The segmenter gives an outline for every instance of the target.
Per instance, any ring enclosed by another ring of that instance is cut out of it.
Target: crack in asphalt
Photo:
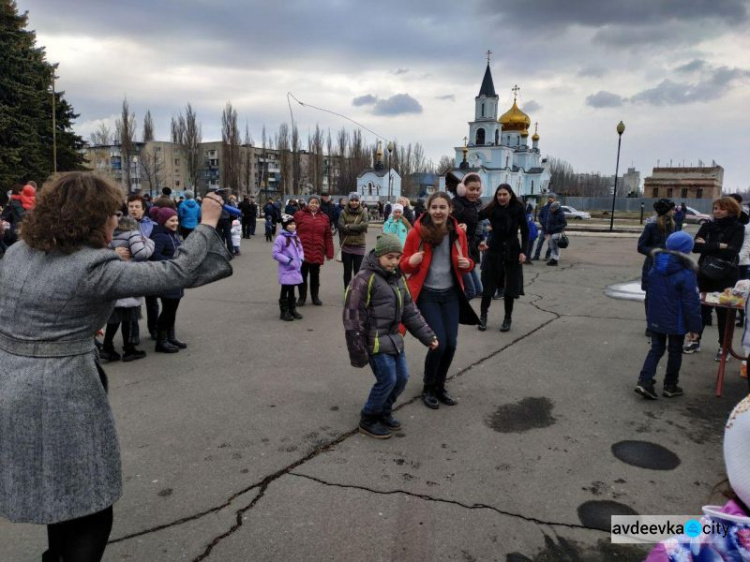
[[[403,490],[390,490],[386,491],[369,488],[364,486],[334,483],[304,474],[290,472],[289,475],[310,480],[322,485],[339,488],[360,490],[379,495],[397,495],[399,494],[434,502],[455,505],[470,510],[488,510],[493,511],[501,515],[510,517],[539,525],[544,525],[552,527],[561,527],[579,530],[586,530],[599,532],[609,534],[609,531],[604,531],[591,527],[586,526],[582,524],[547,521],[514,512],[506,511],[488,504],[478,503],[469,504],[458,501],[435,497],[425,494],[416,493]]]

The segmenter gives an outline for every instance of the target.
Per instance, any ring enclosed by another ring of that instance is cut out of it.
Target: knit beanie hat
[[[158,221],[158,214],[161,207],[154,205],[149,209],[148,213],[150,218],[154,221]]]
[[[666,214],[675,207],[674,202],[666,198],[661,198],[653,204],[653,207],[659,216],[662,216]]]
[[[356,192],[350,192],[348,198],[350,200],[355,200],[359,201],[360,199],[360,195]]]
[[[394,212],[399,211],[403,213],[404,209],[403,205],[397,203],[392,205],[392,212]]]
[[[186,190],[184,193],[185,198],[188,200],[194,199],[194,192],[190,190]]]
[[[172,217],[177,216],[176,211],[170,207],[163,207],[159,209],[156,216],[156,222],[161,225],[163,225]]]
[[[694,240],[689,234],[684,231],[677,231],[669,236],[666,242],[666,248],[669,250],[676,251],[687,254],[691,252],[694,246]]]
[[[739,402],[730,415],[725,428],[724,439],[724,459],[728,478],[732,489],[743,503],[747,505],[750,499],[750,396]]]
[[[282,228],[286,229],[287,226],[292,223],[295,223],[295,220],[293,216],[289,214],[282,214],[281,223],[282,221]]]
[[[375,254],[377,258],[389,253],[403,253],[403,251],[400,239],[395,234],[382,234],[377,237],[375,248]]]

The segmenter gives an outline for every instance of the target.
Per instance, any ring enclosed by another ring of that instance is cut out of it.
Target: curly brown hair
[[[119,188],[109,180],[89,172],[67,172],[57,176],[44,186],[37,198],[35,207],[26,216],[23,221],[20,235],[28,246],[36,250],[47,252],[56,250],[69,255],[84,246],[103,248],[108,245],[106,227],[108,219],[118,211],[123,204],[124,198]]]

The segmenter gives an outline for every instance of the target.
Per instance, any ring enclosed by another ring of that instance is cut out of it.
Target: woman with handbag
[[[451,406],[457,404],[456,400],[447,393],[445,386],[447,375],[456,351],[459,324],[477,325],[478,320],[464,293],[463,276],[475,266],[468,254],[467,236],[451,214],[451,200],[446,192],[436,192],[427,200],[427,210],[417,221],[407,236],[400,264],[401,271],[408,276],[407,286],[413,300],[440,343],[439,347],[429,350],[425,359],[424,376],[423,402],[429,409],[438,409],[440,402]]]
[[[727,288],[734,286],[739,277],[738,256],[744,240],[744,229],[739,220],[742,207],[731,197],[723,197],[713,202],[713,212],[714,220],[703,224],[696,235],[693,252],[701,254],[699,260],[698,287],[701,292],[720,292]],[[716,307],[719,338],[719,349],[715,357],[716,362],[720,360],[727,313],[726,308]],[[701,332],[683,347],[683,353],[692,353],[700,351]],[[710,318],[712,307],[703,305],[701,311],[703,328],[707,325]]]
[[[567,225],[567,221],[564,214],[560,209],[560,203],[557,200],[550,205],[549,214],[545,231],[545,238],[547,239],[550,252],[551,259],[547,262],[546,266],[558,266],[558,262],[560,257],[560,247],[568,247],[566,243],[561,246],[560,241],[564,234],[564,230]]]
[[[479,220],[489,219],[492,229],[489,244],[482,242],[478,248],[485,253],[482,271],[482,281],[483,289],[478,330],[486,331],[488,312],[493,298],[498,288],[503,288],[505,315],[500,331],[505,332],[510,330],[515,299],[523,294],[523,275],[522,266],[527,258],[525,251],[528,246],[529,231],[524,207],[508,184],[500,184],[491,202],[479,212]]]
[[[356,192],[351,192],[348,199],[348,203],[341,213],[338,220],[338,228],[340,239],[340,250],[336,257],[337,261],[343,262],[344,268],[343,279],[346,290],[352,277],[358,272],[366,251],[366,236],[369,220],[367,210],[360,202],[360,195]]]

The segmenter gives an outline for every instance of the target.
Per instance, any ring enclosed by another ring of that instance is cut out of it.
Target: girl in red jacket
[[[463,275],[474,268],[474,262],[469,257],[466,235],[451,216],[451,200],[445,192],[436,192],[428,199],[426,212],[419,218],[407,237],[400,265],[402,271],[409,276],[407,283],[412,297],[424,318],[441,343],[440,347],[428,351],[425,362],[422,400],[428,408],[437,409],[440,402],[447,405],[456,405],[456,400],[449,395],[445,388],[446,377],[456,351],[459,319],[464,323],[477,325],[478,321],[464,294]]]

